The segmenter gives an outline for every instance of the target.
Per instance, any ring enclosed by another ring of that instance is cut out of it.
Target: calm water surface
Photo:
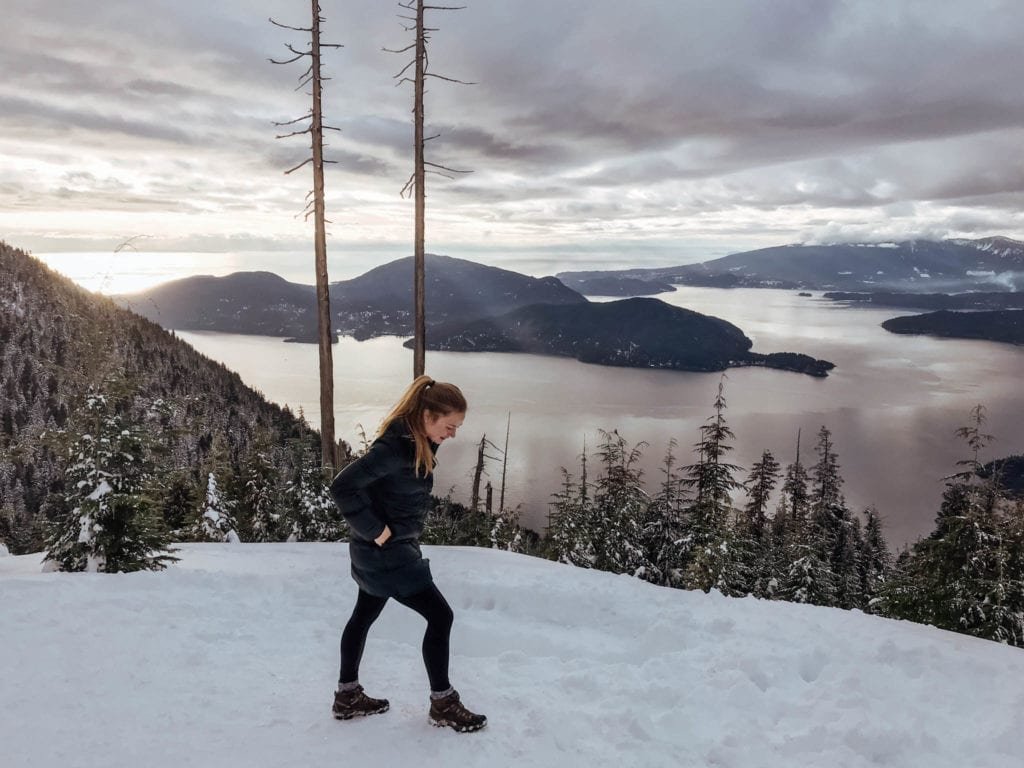
[[[844,307],[789,291],[746,289],[681,289],[659,299],[736,323],[754,342],[754,352],[795,351],[830,360],[837,366],[827,379],[757,368],[732,369],[726,373],[727,418],[736,435],[731,461],[748,469],[766,447],[785,465],[794,458],[798,430],[802,430],[802,458],[811,465],[816,434],[823,424],[832,431],[850,505],[857,510],[874,503],[884,517],[890,542],[895,547],[929,532],[941,498],[942,480],[965,454],[953,435],[978,402],[988,409],[990,431],[996,435],[989,458],[1024,452],[1023,348],[1000,344],[888,334],[879,324],[900,311]],[[427,352],[427,372],[462,386],[471,408],[460,435],[441,449],[435,489],[442,493],[451,488],[456,500],[467,500],[477,444],[482,435],[502,446],[507,416],[512,413],[506,504],[521,505],[525,522],[544,524],[550,495],[559,487],[562,465],[578,474],[578,454],[597,445],[599,429],[616,429],[631,443],[648,441],[643,464],[652,487],[659,479],[658,466],[670,439],[679,441],[682,463],[690,462],[699,427],[710,415],[720,375],[593,366],[566,359],[516,354]],[[210,357],[224,363],[271,400],[302,410],[313,425],[320,423],[316,346],[289,344],[273,338],[201,332],[177,332],[180,337]],[[359,342],[344,337],[334,350],[338,435],[356,443],[358,424],[371,433],[412,376],[412,351],[403,348],[401,339],[391,337]],[[501,469],[497,463],[489,471],[497,492]]]

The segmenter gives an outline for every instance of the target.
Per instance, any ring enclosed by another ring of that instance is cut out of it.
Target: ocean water
[[[929,532],[941,498],[944,479],[967,453],[953,435],[977,403],[987,407],[989,431],[996,436],[987,458],[1024,452],[1024,348],[994,343],[892,335],[879,324],[900,311],[838,306],[819,297],[801,297],[789,290],[680,288],[676,293],[660,295],[664,301],[732,321],[752,338],[756,352],[792,351],[832,360],[837,366],[826,379],[760,368],[735,369],[725,372],[726,417],[737,437],[729,460],[748,469],[769,448],[784,466],[795,457],[799,432],[803,463],[814,464],[817,433],[823,425],[832,431],[849,504],[856,510],[874,504],[883,516],[890,543],[897,547]],[[659,466],[670,440],[675,440],[681,465],[696,460],[692,452],[700,426],[709,416],[721,375],[597,366],[561,358],[505,353],[427,353],[427,371],[435,378],[459,384],[471,406],[459,436],[441,447],[435,490],[467,501],[477,446],[483,435],[502,449],[510,417],[506,506],[520,506],[524,521],[542,528],[551,496],[560,486],[561,466],[578,475],[580,453],[595,448],[602,430],[616,430],[631,443],[647,442],[642,463],[651,489],[659,483]],[[178,332],[180,338],[232,369],[272,400],[302,411],[313,425],[319,424],[318,356],[315,345],[289,344],[273,338],[214,333]],[[339,436],[357,443],[361,426],[370,436],[412,376],[412,355],[395,336],[359,342],[343,337],[334,349],[336,426]],[[502,467],[496,461],[487,468],[497,496]]]

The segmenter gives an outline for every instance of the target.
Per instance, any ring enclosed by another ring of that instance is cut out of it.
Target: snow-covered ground
[[[490,716],[487,729],[467,736],[427,725],[427,687],[419,650],[423,620],[395,603],[388,606],[370,636],[360,678],[370,693],[391,698],[390,713],[341,723],[329,716],[336,678],[338,637],[354,598],[346,547],[338,544],[208,545],[183,546],[181,562],[164,572],[125,575],[40,573],[39,555],[0,558],[0,765],[11,768],[244,767],[408,766],[671,767],[779,768],[869,766],[995,768],[1024,765],[1024,651],[933,629],[836,610],[661,589],[630,579],[490,550],[426,547],[436,578],[456,612],[451,676],[467,704]]]

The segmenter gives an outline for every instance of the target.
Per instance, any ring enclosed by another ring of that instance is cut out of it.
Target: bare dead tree
[[[414,32],[414,42],[402,49],[383,49],[392,53],[414,52],[413,58],[395,77],[399,84],[410,82],[414,88],[414,171],[401,192],[403,197],[412,191],[415,201],[414,275],[414,378],[424,373],[426,340],[425,311],[425,177],[428,172],[451,178],[451,174],[470,172],[463,170],[457,170],[425,160],[425,143],[439,136],[424,137],[424,104],[425,82],[428,77],[461,84],[470,83],[430,72],[427,46],[431,34],[439,29],[425,26],[425,11],[460,11],[466,6],[446,6],[426,5],[423,0],[408,0],[397,4],[412,16],[399,13],[399,18],[412,23],[404,25],[406,32]],[[410,68],[414,69],[413,78],[407,76]]]
[[[505,508],[505,499],[506,477],[507,470],[508,448],[510,429],[510,421],[511,415],[509,411],[508,416],[506,434],[505,446],[503,454],[502,473],[499,501],[499,513],[503,512]]]
[[[487,454],[486,450],[488,446],[497,450],[497,447],[483,435],[478,447],[478,455],[476,464],[474,468],[471,495],[471,507],[473,511],[479,511],[480,497],[480,485],[482,477],[486,471],[485,464],[488,459],[493,461],[497,458]],[[491,485],[488,480],[488,487]]]
[[[269,59],[274,64],[288,64],[304,59],[309,59],[309,67],[299,79],[298,90],[311,85],[312,106],[308,113],[294,120],[274,124],[279,127],[307,123],[305,127],[275,137],[279,139],[309,134],[311,145],[311,156],[284,173],[289,174],[311,163],[313,168],[313,188],[307,196],[303,215],[307,221],[313,215],[315,230],[315,262],[318,328],[321,424],[322,465],[326,473],[340,465],[341,447],[335,440],[333,363],[332,345],[333,341],[326,256],[326,225],[324,195],[324,164],[334,162],[324,160],[323,130],[340,130],[323,124],[322,103],[323,82],[327,79],[322,74],[321,48],[341,48],[338,44],[322,43],[320,39],[320,23],[324,20],[320,12],[319,0],[311,0],[312,25],[308,28],[288,26],[269,19],[275,26],[310,35],[310,47],[306,50],[298,50],[289,43],[285,46],[294,56],[285,60]]]

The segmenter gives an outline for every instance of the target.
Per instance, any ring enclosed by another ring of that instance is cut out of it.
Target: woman
[[[333,715],[340,720],[388,711],[389,701],[368,697],[358,681],[358,669],[370,627],[391,597],[420,614],[428,621],[421,649],[431,688],[429,718],[434,725],[466,733],[485,727],[487,717],[467,711],[448,678],[449,638],[453,617],[450,606],[433,582],[428,560],[422,557],[419,544],[433,482],[436,448],[445,440],[454,436],[466,417],[467,403],[459,388],[421,375],[413,382],[383,422],[377,436],[366,454],[344,468],[334,479],[329,491],[351,529],[350,554],[352,575],[359,588],[355,607],[341,637],[341,670],[333,707]]]

